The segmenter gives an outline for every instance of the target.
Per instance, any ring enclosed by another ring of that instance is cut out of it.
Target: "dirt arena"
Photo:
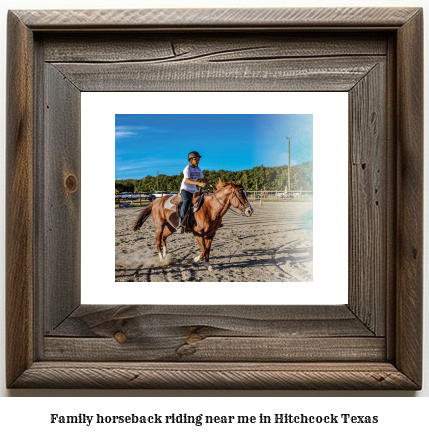
[[[249,218],[227,212],[223,219],[224,226],[218,230],[212,244],[210,262],[215,271],[209,272],[202,262],[192,264],[192,258],[201,253],[193,234],[173,235],[167,238],[168,256],[161,265],[156,248],[154,227],[151,217],[137,233],[132,230],[136,218],[142,207],[115,209],[116,229],[116,281],[160,282],[183,281],[254,282],[279,282],[313,281],[313,261],[312,257],[313,245],[313,204],[309,202],[266,202],[261,206],[257,203],[251,203],[255,213]]]

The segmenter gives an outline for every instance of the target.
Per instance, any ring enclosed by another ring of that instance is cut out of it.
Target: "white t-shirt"
[[[180,187],[180,191],[183,190],[193,193],[197,192],[197,185],[194,185],[186,183],[186,179],[188,178],[193,181],[204,178],[204,176],[200,168],[198,167],[194,167],[194,169],[191,165],[187,165],[183,171],[184,178],[183,179]]]

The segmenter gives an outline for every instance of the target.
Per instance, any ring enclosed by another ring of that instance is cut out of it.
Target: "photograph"
[[[186,281],[235,282],[311,282],[313,278],[313,114],[116,114],[115,121],[115,281],[120,282],[182,282]]]
[[[81,284],[81,297],[84,304],[343,304],[347,303],[348,197],[348,126],[347,93],[290,92],[286,101],[282,93],[268,92],[156,92],[136,93],[84,92],[81,97]],[[204,282],[207,292],[200,293],[198,283]],[[115,184],[115,202],[113,208],[113,184]],[[263,293],[258,288],[266,283]]]

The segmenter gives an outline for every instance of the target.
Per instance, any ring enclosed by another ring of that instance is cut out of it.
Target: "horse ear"
[[[237,185],[242,186],[242,184],[241,179],[237,184]]]

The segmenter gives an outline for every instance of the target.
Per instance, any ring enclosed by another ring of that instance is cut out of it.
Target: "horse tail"
[[[152,208],[154,203],[153,202],[147,206],[139,215],[136,220],[134,226],[133,231],[135,231],[139,230],[149,217],[150,216],[152,212]]]

